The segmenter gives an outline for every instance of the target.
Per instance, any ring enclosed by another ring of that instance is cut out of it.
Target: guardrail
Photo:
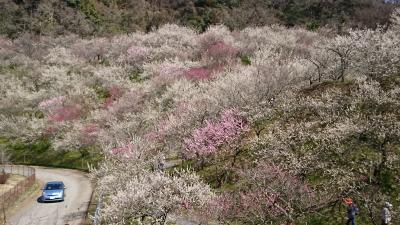
[[[0,197],[0,205],[3,209],[8,207],[12,204],[17,200],[19,196],[32,186],[35,182],[36,175],[35,174],[35,169],[31,167],[27,166],[13,165],[0,165],[0,171],[3,171],[8,174],[21,175],[25,177],[25,179],[21,181],[11,189],[6,192],[1,194]]]

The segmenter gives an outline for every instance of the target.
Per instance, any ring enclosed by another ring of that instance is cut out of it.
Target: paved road
[[[33,198],[13,215],[8,221],[8,225],[77,225],[81,224],[85,215],[92,191],[91,185],[86,175],[81,172],[73,170],[36,167],[36,178],[43,182],[43,183],[54,180],[60,180],[64,182],[66,187],[67,187],[65,201],[56,203],[40,203],[36,200],[41,196],[36,196]]]

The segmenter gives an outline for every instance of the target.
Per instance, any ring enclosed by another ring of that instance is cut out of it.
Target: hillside
[[[383,202],[388,201],[393,204],[393,224],[399,224],[400,161],[400,10],[396,9],[390,19],[390,25],[373,29],[345,29],[341,34],[325,29],[313,31],[298,27],[289,28],[279,25],[252,27],[232,31],[224,25],[211,26],[204,32],[178,25],[168,24],[146,33],[136,32],[105,37],[81,38],[76,35],[38,36],[34,38],[0,38],[0,145],[2,152],[15,162],[28,160],[36,164],[54,158],[54,166],[82,167],[88,161],[92,179],[97,185],[95,190],[103,196],[102,221],[106,224],[167,224],[172,215],[186,217],[207,224],[343,224],[346,213],[343,198],[352,197],[361,210],[356,221],[362,224],[378,224]]]
[[[0,34],[13,38],[21,37],[25,34],[44,35],[50,35],[55,36],[67,34],[75,34],[83,36],[101,35],[106,36],[137,31],[148,31],[158,28],[167,23],[173,23],[191,27],[200,31],[205,31],[210,25],[223,24],[232,29],[242,29],[249,26],[264,26],[278,23],[287,26],[301,26],[312,30],[325,26],[333,28],[339,32],[343,29],[350,27],[356,28],[375,28],[377,24],[385,25],[389,22],[389,18],[395,4],[379,0],[350,0],[328,1],[319,0],[305,1],[281,0],[45,0],[41,1],[35,0],[2,0],[0,4]]]

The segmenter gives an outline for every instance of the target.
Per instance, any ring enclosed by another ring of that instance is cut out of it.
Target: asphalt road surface
[[[23,203],[23,206],[14,213],[8,220],[7,224],[12,225],[78,225],[83,222],[90,199],[92,191],[92,187],[90,182],[85,174],[79,171],[64,169],[59,169],[39,167],[36,167],[36,178],[42,182],[45,183],[49,181],[64,181],[66,188],[66,196],[64,202],[46,203],[42,203],[38,201],[40,194]]]

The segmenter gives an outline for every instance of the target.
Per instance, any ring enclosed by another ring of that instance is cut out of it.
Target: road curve
[[[37,196],[31,200],[15,213],[12,215],[7,224],[12,225],[78,225],[83,222],[90,199],[92,191],[92,186],[86,174],[75,170],[39,167],[35,167],[36,171],[36,178],[44,183],[50,181],[64,181],[66,188],[66,196],[64,202],[50,203],[40,203],[36,200],[41,196]]]

